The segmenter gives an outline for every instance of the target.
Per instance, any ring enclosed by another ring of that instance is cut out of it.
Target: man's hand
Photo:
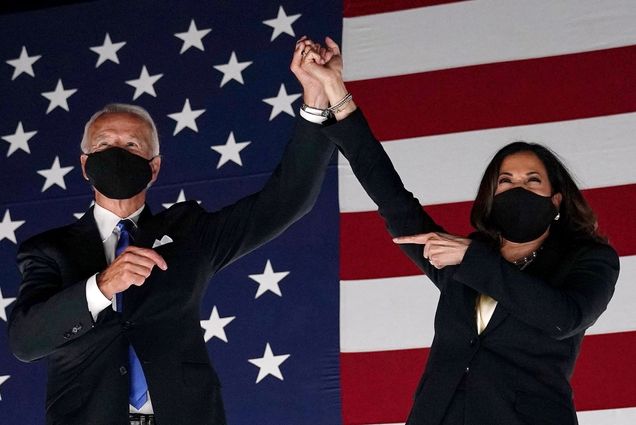
[[[325,39],[325,43],[326,47],[323,54],[321,56],[325,62],[325,66],[334,72],[334,74],[342,78],[343,62],[339,46],[334,40],[327,36]]]
[[[320,46],[316,44],[304,35],[296,44],[290,68],[303,87],[304,94],[303,99],[305,104],[312,107],[320,109],[324,109],[328,107],[328,99],[321,82],[312,75],[307,72],[301,65],[307,54],[314,51],[320,51]],[[316,53],[314,57],[319,55]]]
[[[299,63],[302,72],[315,80],[319,81],[322,86],[326,88],[327,86],[336,84],[342,80],[342,60],[338,45],[328,36],[325,40],[327,47],[323,47],[319,44],[315,43],[308,39],[303,40],[305,46],[301,54],[301,59]]]
[[[97,275],[97,285],[100,290],[108,299],[112,299],[115,294],[125,291],[132,285],[139,286],[143,285],[154,267],[156,266],[163,270],[167,270],[167,264],[163,258],[153,249],[129,246],[102,272]]]
[[[419,244],[424,245],[423,256],[435,267],[440,269],[446,266],[460,264],[471,241],[470,239],[442,233],[427,233],[417,235],[398,237],[394,238],[393,242],[399,244]]]
[[[305,71],[309,76],[319,81],[329,101],[330,105],[334,106],[344,99],[348,92],[345,86],[342,75],[343,63],[339,46],[330,38],[326,36],[325,41],[326,47],[322,47],[318,44],[314,43],[308,44],[304,51],[300,62],[301,70]],[[335,116],[336,120],[344,119],[356,109],[355,103],[351,100],[336,111]]]

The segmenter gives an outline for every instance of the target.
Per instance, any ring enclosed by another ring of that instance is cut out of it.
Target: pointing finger
[[[433,237],[437,235],[434,233],[427,233],[425,234],[412,235],[406,236],[402,236],[393,238],[393,242],[399,244],[425,244]]]

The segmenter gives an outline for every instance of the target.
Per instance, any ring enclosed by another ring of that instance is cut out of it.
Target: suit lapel
[[[473,289],[465,285],[461,285],[462,289],[461,293],[462,299],[462,310],[464,314],[464,318],[469,324],[470,328],[474,330],[475,334],[477,332],[476,321],[476,315],[475,311],[476,301],[478,293]]]
[[[491,332],[496,328],[508,317],[509,313],[505,308],[501,307],[498,302],[496,307],[490,320],[484,330],[481,334],[481,336],[485,336]]]
[[[135,241],[133,245],[148,248],[152,247],[156,235],[160,230],[162,226],[162,220],[158,219],[158,217],[153,215],[148,205],[146,205],[139,218],[137,225],[137,232],[135,236]]]
[[[66,242],[69,248],[70,257],[74,267],[82,278],[86,278],[95,273],[102,271],[107,265],[104,249],[94,217],[93,208],[90,208],[70,229],[69,236]]]
[[[462,300],[464,316],[465,320],[468,321],[471,328],[477,335],[477,328],[476,305],[478,295],[477,291],[467,286],[462,285],[463,289],[462,294]],[[481,334],[481,337],[491,332],[502,323],[509,314],[504,308],[497,304],[491,318],[483,332]]]
[[[154,240],[154,236],[159,230],[161,226],[161,220],[153,215],[148,205],[146,205],[141,214],[137,223],[137,230],[134,241],[134,245],[139,247],[150,248]],[[145,284],[140,286],[130,286],[125,292],[123,299],[123,308],[125,317],[129,317],[135,312],[136,308],[145,297],[146,292],[150,289],[150,285]]]

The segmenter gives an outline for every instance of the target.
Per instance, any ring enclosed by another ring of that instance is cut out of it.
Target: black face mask
[[[124,149],[116,147],[112,147],[95,153],[89,154],[85,164],[86,173],[92,185],[100,192],[107,197],[113,199],[127,199],[136,195],[146,188],[150,182],[152,177],[152,171],[149,162],[152,161],[131,153]]]
[[[494,197],[491,215],[491,220],[501,233],[502,237],[512,242],[522,243],[531,241],[540,237],[548,228],[558,212],[550,197],[544,197],[523,188],[517,187],[498,194]]]

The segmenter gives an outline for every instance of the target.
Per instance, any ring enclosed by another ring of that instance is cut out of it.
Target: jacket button
[[[119,369],[120,374],[123,376],[127,374],[127,370],[126,367],[122,366]]]
[[[468,365],[465,369],[465,373],[468,374],[470,370],[470,368]]]
[[[125,330],[128,330],[133,328],[134,327],[134,323],[131,321],[126,321],[122,324],[122,328]]]
[[[63,335],[65,339],[70,339],[72,334],[70,333],[72,332],[65,332],[64,335]]]
[[[474,346],[477,342],[477,338],[476,337],[472,338],[469,342],[470,346]]]
[[[82,328],[82,324],[80,323],[78,324],[72,328],[71,332],[74,334],[77,334]]]

